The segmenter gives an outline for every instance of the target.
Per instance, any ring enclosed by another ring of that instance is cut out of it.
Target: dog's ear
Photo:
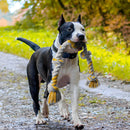
[[[81,23],[81,15],[79,14],[77,21],[77,22]]]
[[[58,28],[65,23],[65,18],[64,20],[63,14],[62,14],[59,21],[58,26]]]

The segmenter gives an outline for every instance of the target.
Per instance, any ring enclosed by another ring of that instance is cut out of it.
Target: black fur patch
[[[61,45],[66,41],[70,39],[72,37],[72,33],[75,31],[74,26],[75,25],[71,22],[67,22],[65,23],[58,29],[59,31],[59,41]]]

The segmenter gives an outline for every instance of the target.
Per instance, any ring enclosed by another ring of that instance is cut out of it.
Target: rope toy
[[[86,44],[84,45],[84,49],[80,54],[81,58],[83,59],[87,59],[89,74],[88,78],[89,82],[88,81],[87,85],[88,83],[90,88],[94,88],[98,87],[99,82],[97,78],[94,73],[94,70],[92,61],[91,57],[91,53],[92,52],[88,51],[87,50]]]
[[[67,41],[63,43],[58,50],[58,52],[56,54],[55,58],[52,59],[52,63],[54,64],[54,69],[52,73],[52,80],[50,84],[49,83],[51,90],[49,94],[48,100],[48,104],[52,105],[53,104],[59,101],[60,101],[61,97],[61,94],[58,87],[56,86],[58,77],[58,74],[60,69],[63,64],[62,55],[64,51],[64,48],[65,50],[67,46],[71,44]]]
[[[90,88],[94,88],[98,87],[99,82],[97,78],[98,77],[95,77],[93,65],[91,57],[91,53],[92,52],[88,51],[87,50],[86,44],[84,44],[84,49],[80,54],[80,55],[82,59],[87,59],[88,66],[89,72],[88,70],[89,74],[88,78],[89,82],[88,81],[87,85],[88,83]],[[72,44],[70,45],[74,48],[76,48],[75,45],[75,43],[69,40],[67,41]]]
[[[50,90],[51,88],[48,99],[48,104],[52,105],[53,104],[59,101],[60,101],[61,97],[61,94],[58,87],[56,86],[57,84],[58,75],[61,67],[63,64],[62,56],[64,51],[68,45],[71,45],[72,48],[75,48],[75,43],[69,40],[65,42],[60,46],[59,50],[58,48],[58,53],[57,51],[55,58],[52,59],[52,63],[54,64],[54,69],[52,73],[52,80],[50,84],[49,85]],[[96,88],[98,85],[98,80],[95,76],[92,62],[91,57],[90,58],[91,53],[92,52],[88,51],[87,50],[86,44],[84,45],[84,49],[80,54],[81,58],[83,59],[87,59],[88,66],[89,70],[89,78],[88,76],[89,83],[89,87],[94,88]]]

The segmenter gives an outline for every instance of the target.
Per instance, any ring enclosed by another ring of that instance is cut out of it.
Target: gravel
[[[32,100],[29,91],[28,87],[28,83],[26,75],[26,67],[28,60],[17,56],[0,52],[0,110],[0,130],[14,129],[22,130],[20,129],[31,130],[36,130],[34,129],[43,130],[57,129],[62,130],[73,130],[74,128],[71,119],[70,115],[70,121],[67,121],[60,117],[57,105],[51,106],[49,108],[50,113],[46,125],[35,125],[35,116],[32,107]],[[79,114],[82,121],[85,126],[83,130],[128,130],[130,127],[130,84],[126,84],[122,81],[113,79],[113,77],[109,76],[105,76],[99,75],[98,77],[100,81],[101,86],[96,89],[89,89],[86,85],[87,74],[81,74],[81,79],[79,85],[81,86],[79,104]],[[68,102],[70,114],[71,112],[71,104],[69,87],[67,87],[62,90],[66,96],[66,102]],[[41,100],[43,96],[44,87],[45,89],[44,84],[42,84],[40,95]]]

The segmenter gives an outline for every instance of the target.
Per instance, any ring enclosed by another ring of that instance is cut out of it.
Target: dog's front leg
[[[78,87],[79,79],[79,72],[80,71],[76,70],[79,71],[72,76],[70,76],[74,78],[71,79],[71,84],[72,98],[72,119],[75,127],[77,128],[81,128],[81,130],[84,126],[81,122],[79,118],[78,111],[78,106],[79,92],[79,85]]]
[[[65,119],[69,119],[69,115],[67,103],[66,105],[65,100],[63,94],[61,92],[61,99],[58,104],[59,106],[60,115]]]
[[[77,85],[73,85],[73,89],[72,100],[72,119],[75,127],[78,128],[83,128],[83,124],[81,122],[79,118],[78,111],[78,105],[79,93],[79,89]]]

